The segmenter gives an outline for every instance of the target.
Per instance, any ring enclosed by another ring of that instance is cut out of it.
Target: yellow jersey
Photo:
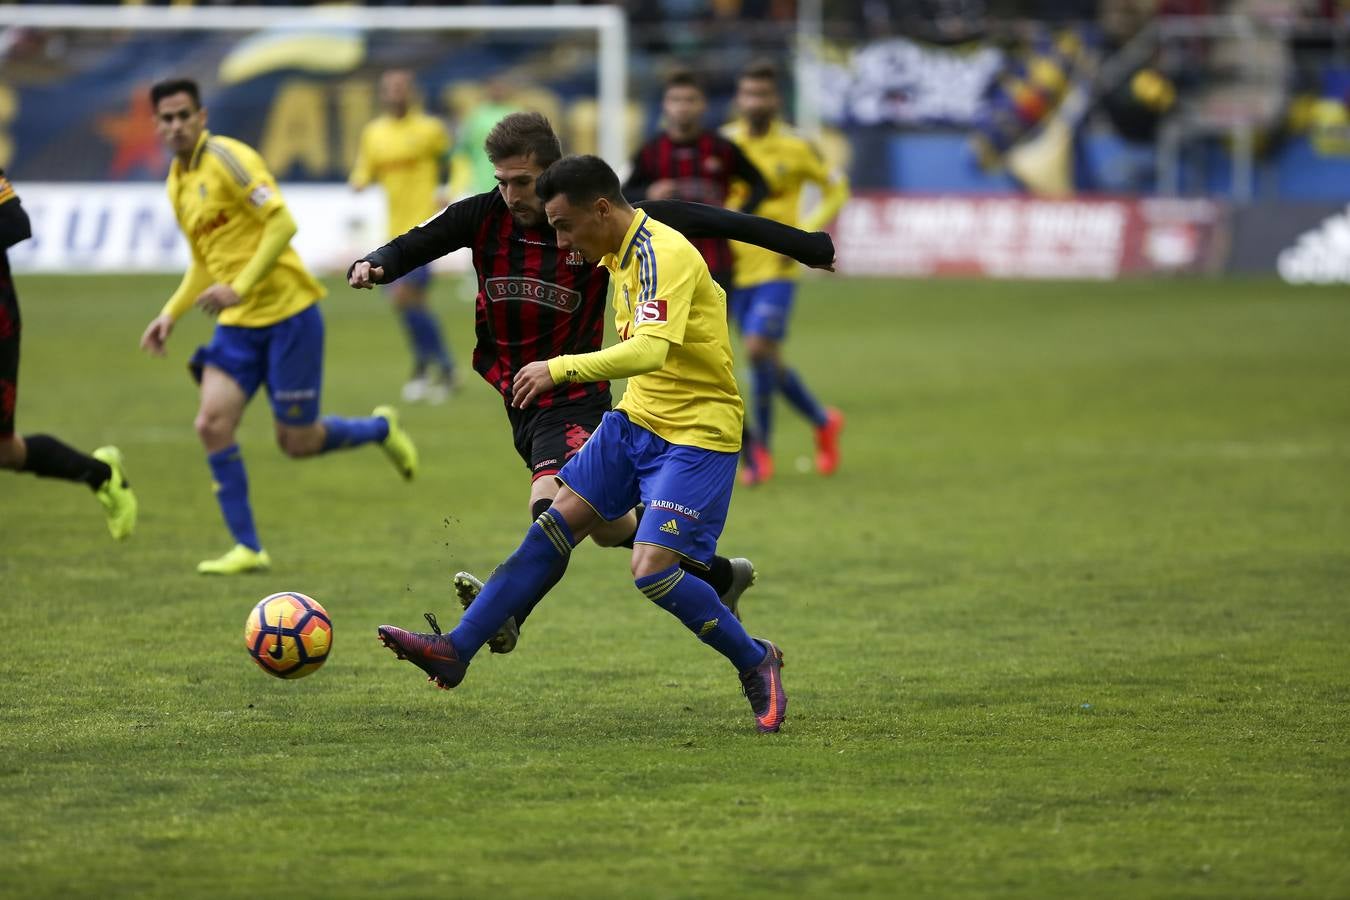
[[[203,132],[186,169],[175,157],[168,174],[167,189],[173,209],[191,250],[203,288],[212,283],[232,283],[252,259],[258,247],[266,218],[285,204],[275,182],[258,153],[239,141]],[[324,296],[325,290],[304,266],[294,248],[287,246],[269,272],[236,305],[220,311],[219,324],[247,327],[263,327],[297,314]]]
[[[397,237],[439,212],[436,200],[442,171],[450,150],[450,142],[444,126],[436,118],[414,110],[401,117],[382,116],[369,123],[361,134],[357,159],[348,183],[359,189],[377,182],[385,192],[388,214],[388,230],[391,237]]]
[[[741,445],[743,406],[734,377],[731,344],[728,330],[725,292],[712,278],[701,254],[683,235],[638,210],[618,253],[606,255],[600,263],[611,272],[616,326],[621,341],[643,332],[665,340],[671,345],[663,368],[630,378],[618,406],[633,422],[672,443],[725,452],[737,452]]]
[[[753,136],[744,120],[726,125],[722,133],[737,145],[763,175],[770,190],[769,196],[753,211],[757,215],[810,231],[818,230],[836,215],[848,197],[847,180],[828,169],[818,149],[783,122],[775,121],[764,135]],[[748,287],[772,281],[788,280],[797,277],[800,267],[790,258],[756,246],[732,242],[735,287]],[[821,202],[804,222],[799,223],[802,188],[806,182],[814,182],[822,188]]]

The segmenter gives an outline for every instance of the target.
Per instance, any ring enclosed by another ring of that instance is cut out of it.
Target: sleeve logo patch
[[[249,195],[249,202],[256,207],[263,207],[271,197],[273,192],[270,186],[265,184],[260,184],[251,191]]]
[[[640,325],[648,323],[667,323],[667,301],[663,300],[641,301],[636,308],[634,318],[635,325]]]

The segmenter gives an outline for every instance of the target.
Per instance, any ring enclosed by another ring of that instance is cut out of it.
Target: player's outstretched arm
[[[348,273],[348,282],[350,287],[357,289],[372,289],[377,284],[384,283],[384,270],[380,267],[372,265],[369,261],[361,260],[353,264]]]
[[[789,257],[813,268],[831,268],[835,257],[835,249],[831,236],[824,232],[808,232],[761,217],[732,211],[710,205],[678,201],[647,201],[634,204],[659,221],[674,228],[689,238],[710,237],[729,239],[755,245]]]
[[[747,185],[748,193],[740,208],[742,213],[752,213],[770,195],[770,189],[762,173],[735,143],[729,143],[734,154],[732,174]]]
[[[531,362],[518,371],[513,382],[512,406],[525,409],[541,396],[563,382],[592,382],[628,378],[658,370],[664,365],[669,352],[670,342],[656,335],[640,332],[629,339],[601,350],[590,353],[558,356],[546,361]]]
[[[436,215],[359,260],[353,262],[347,271],[349,286],[356,288],[370,287],[366,279],[374,277],[373,283],[388,283],[451,252],[472,245],[478,228],[488,213],[496,192],[488,192],[451,204]],[[365,278],[356,278],[356,267],[361,261],[371,264]]]

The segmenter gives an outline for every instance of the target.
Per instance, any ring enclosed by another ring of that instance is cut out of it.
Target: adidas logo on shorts
[[[675,519],[671,519],[660,527],[660,531],[677,536],[680,534],[677,523]]]

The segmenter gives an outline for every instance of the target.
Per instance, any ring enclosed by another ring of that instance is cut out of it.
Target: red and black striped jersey
[[[746,182],[750,192],[740,211],[751,213],[770,192],[764,177],[736,144],[717,133],[705,130],[690,141],[676,141],[664,132],[652,138],[639,149],[633,160],[632,172],[624,186],[624,192],[630,201],[644,200],[652,184],[658,181],[673,181],[674,191],[670,198],[725,207],[732,179]],[[724,238],[703,238],[692,241],[703,256],[716,280],[729,287],[733,264],[730,247]]]
[[[12,285],[7,250],[14,245],[31,237],[31,228],[29,219],[3,170],[0,168],[0,293],[7,295],[12,291]]]
[[[369,260],[385,267],[385,282],[423,263],[403,265],[391,258],[391,248],[401,248],[404,254],[425,262],[462,247],[470,247],[478,284],[475,315],[476,344],[473,354],[473,368],[509,402],[514,374],[530,362],[559,355],[590,352],[602,348],[608,279],[606,271],[586,262],[579,254],[560,251],[552,228],[522,226],[512,215],[496,189],[450,205],[443,212],[372,254]],[[608,392],[608,382],[560,385],[550,394],[537,399],[540,407]]]
[[[444,211],[363,258],[384,271],[380,280],[387,283],[454,250],[470,247],[477,279],[475,368],[509,403],[514,375],[527,364],[560,355],[585,353],[602,349],[609,275],[605,268],[584,262],[580,255],[559,250],[554,230],[546,225],[530,228],[517,222],[496,190],[451,203]],[[834,244],[826,232],[807,233],[773,221],[702,204],[673,201],[652,201],[637,204],[653,217],[693,239],[708,237],[745,241],[791,257],[807,265],[824,266],[834,261]],[[563,384],[536,402],[542,407],[609,392],[608,382]]]

